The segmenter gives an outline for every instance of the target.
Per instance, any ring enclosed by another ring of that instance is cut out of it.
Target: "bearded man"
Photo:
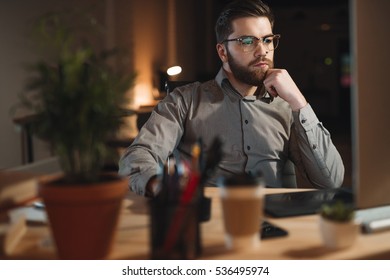
[[[289,74],[287,70],[274,68],[273,60],[281,35],[273,33],[274,17],[269,7],[261,0],[240,0],[229,3],[222,11],[215,25],[217,43],[216,49],[223,66],[214,79],[203,83],[197,82],[176,88],[158,104],[134,141],[121,158],[119,164],[119,175],[129,176],[129,188],[140,195],[155,196],[161,191],[158,179],[168,158],[175,156],[177,160],[190,157],[193,144],[198,140],[202,140],[202,150],[207,154],[213,153],[212,144],[216,137],[221,137],[223,144],[223,157],[212,176],[208,178],[207,185],[216,185],[218,178],[241,174],[253,174],[262,173],[267,187],[297,187],[295,180],[286,180],[286,168],[289,163],[294,163],[297,170],[316,188],[336,188],[341,186],[344,178],[344,166],[340,155],[332,142],[330,134],[324,127]]]

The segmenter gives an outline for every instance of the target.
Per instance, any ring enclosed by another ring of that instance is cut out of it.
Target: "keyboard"
[[[365,209],[356,210],[355,217],[357,221],[361,222],[363,232],[368,233],[376,232],[386,230],[390,230],[390,206],[380,206],[382,207],[377,207]]]

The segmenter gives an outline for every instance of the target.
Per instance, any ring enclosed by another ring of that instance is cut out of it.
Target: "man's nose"
[[[255,49],[255,56],[265,56],[269,52],[267,47],[260,41],[259,41]]]

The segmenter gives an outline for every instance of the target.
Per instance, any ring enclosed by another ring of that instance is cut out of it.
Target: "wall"
[[[24,65],[33,59],[33,55],[28,46],[27,31],[32,19],[41,14],[47,8],[53,8],[58,7],[58,3],[54,4],[49,0],[30,1],[22,0],[17,0],[13,1],[2,1],[0,12],[0,34],[1,38],[0,51],[0,129],[1,133],[0,142],[0,168],[14,166],[20,164],[22,156],[20,130],[14,126],[10,112],[10,107],[17,103],[17,95],[22,92],[25,79]],[[37,146],[43,147],[44,144],[36,142]],[[36,154],[38,157],[47,155]]]
[[[10,108],[19,101],[17,95],[23,91],[23,87],[26,80],[26,74],[23,65],[34,60],[34,55],[29,47],[27,34],[32,19],[48,11],[64,8],[86,7],[91,4],[97,4],[96,14],[106,22],[108,30],[106,41],[106,47],[117,45],[130,49],[129,71],[136,71],[138,75],[134,90],[137,98],[134,98],[136,106],[143,103],[149,103],[152,98],[153,86],[155,75],[154,70],[165,63],[166,51],[166,0],[159,1],[149,0],[136,0],[132,1],[124,0],[85,1],[69,0],[60,1],[40,0],[31,1],[27,0],[15,0],[13,1],[3,1],[0,11],[0,59],[1,63],[0,68],[0,127],[1,131],[0,144],[0,168],[13,167],[22,164],[22,149],[20,128],[16,127],[13,122],[13,117],[10,113]],[[34,159],[41,159],[50,156],[49,146],[34,138]],[[127,136],[134,134],[134,119],[128,119],[128,125]]]

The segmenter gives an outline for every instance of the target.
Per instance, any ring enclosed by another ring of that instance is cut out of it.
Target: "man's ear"
[[[216,46],[217,52],[222,62],[224,63],[228,61],[227,56],[227,54],[226,49],[224,44],[217,44]]]

